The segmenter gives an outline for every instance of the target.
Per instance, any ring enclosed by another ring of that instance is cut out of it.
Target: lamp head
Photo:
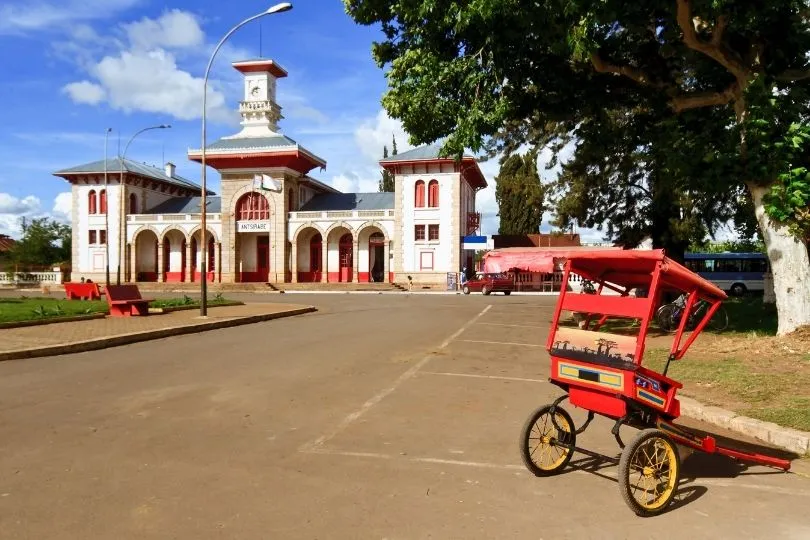
[[[265,13],[270,14],[278,13],[291,10],[293,6],[290,2],[283,2],[270,7]]]
[[[160,129],[164,129],[171,128],[171,125],[162,125],[158,126]]]

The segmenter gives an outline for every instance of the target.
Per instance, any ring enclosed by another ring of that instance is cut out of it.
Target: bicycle
[[[679,327],[686,305],[687,295],[681,294],[674,302],[661,306],[656,313],[656,321],[658,325],[663,331],[670,332],[674,331]],[[691,332],[703,318],[711,304],[702,300],[698,300],[688,316],[685,329]],[[720,332],[727,328],[729,321],[727,312],[721,304],[707,324],[708,329]]]

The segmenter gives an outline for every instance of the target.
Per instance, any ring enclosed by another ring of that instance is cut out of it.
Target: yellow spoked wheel
[[[551,405],[546,405],[533,412],[524,425],[521,435],[520,444],[521,457],[526,467],[536,476],[548,476],[557,473],[567,465],[573,454],[573,448],[575,444],[575,431],[574,424],[569,414],[558,405],[555,412],[556,427],[552,420]]]
[[[680,475],[680,461],[676,446],[662,431],[655,429],[647,429],[639,433],[636,437],[624,450],[621,456],[619,467],[619,483],[622,495],[626,503],[637,515],[646,517],[659,514],[665,510],[675,495]]]

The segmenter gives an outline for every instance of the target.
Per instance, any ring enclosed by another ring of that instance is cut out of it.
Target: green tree
[[[499,209],[500,224],[499,229],[499,234],[508,235],[538,234],[544,210],[544,193],[537,168],[537,153],[529,152],[524,156],[514,154],[505,159],[501,164],[500,170],[496,180],[496,199]]]
[[[381,174],[381,178],[379,182],[378,187],[379,192],[395,192],[395,186],[394,177],[393,173],[385,169],[384,168]],[[387,146],[384,146],[383,159],[385,159],[389,157]]]
[[[654,112],[658,122],[678,117],[684,124],[679,131],[682,147],[655,166],[661,183],[679,179],[687,147],[696,150],[690,160],[705,164],[698,193],[717,183],[734,182],[734,196],[746,191],[766,245],[773,272],[780,335],[810,322],[810,262],[807,246],[790,225],[796,217],[796,205],[772,191],[789,181],[782,176],[808,164],[810,143],[789,131],[800,129],[810,113],[808,3],[804,1],[735,2],[731,0],[660,0],[581,2],[555,0],[526,4],[513,0],[344,0],[348,14],[360,24],[382,24],[383,39],[372,48],[379,67],[390,66],[386,73],[389,88],[382,101],[390,116],[401,119],[414,144],[444,139],[443,154],[460,156],[464,149],[512,150],[521,144],[554,148],[563,134],[574,133],[598,110],[607,108],[633,115]],[[706,127],[718,137],[698,146]],[[661,168],[674,164],[675,175]],[[786,140],[799,151],[788,152]]]
[[[582,226],[604,230],[612,241],[631,249],[650,237],[654,248],[663,248],[671,258],[681,261],[689,244],[703,239],[734,216],[737,206],[738,191],[726,181],[703,185],[704,164],[700,160],[688,159],[695,151],[692,144],[684,149],[684,141],[700,144],[691,137],[681,137],[683,118],[661,119],[654,111],[647,114],[629,114],[624,110],[604,109],[593,113],[576,131],[576,139],[570,134],[567,141],[577,143],[572,156],[562,167],[562,172],[552,186],[552,198],[556,211],[555,224],[567,229],[575,219]]]
[[[378,184],[378,188],[379,192],[395,192],[395,182],[393,173],[384,169],[381,173],[381,178]],[[392,156],[397,156],[397,146],[395,136],[392,136]],[[387,146],[384,146],[383,159],[385,159],[389,157]]]
[[[11,253],[11,259],[17,264],[23,266],[45,266],[70,261],[71,255],[71,227],[46,218],[34,219],[29,225],[23,217],[23,236],[15,245]]]

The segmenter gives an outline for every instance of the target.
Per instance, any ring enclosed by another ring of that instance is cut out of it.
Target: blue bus
[[[765,254],[761,253],[689,253],[685,254],[685,267],[735,296],[741,296],[750,291],[764,291],[764,274],[769,271],[769,262]]]

